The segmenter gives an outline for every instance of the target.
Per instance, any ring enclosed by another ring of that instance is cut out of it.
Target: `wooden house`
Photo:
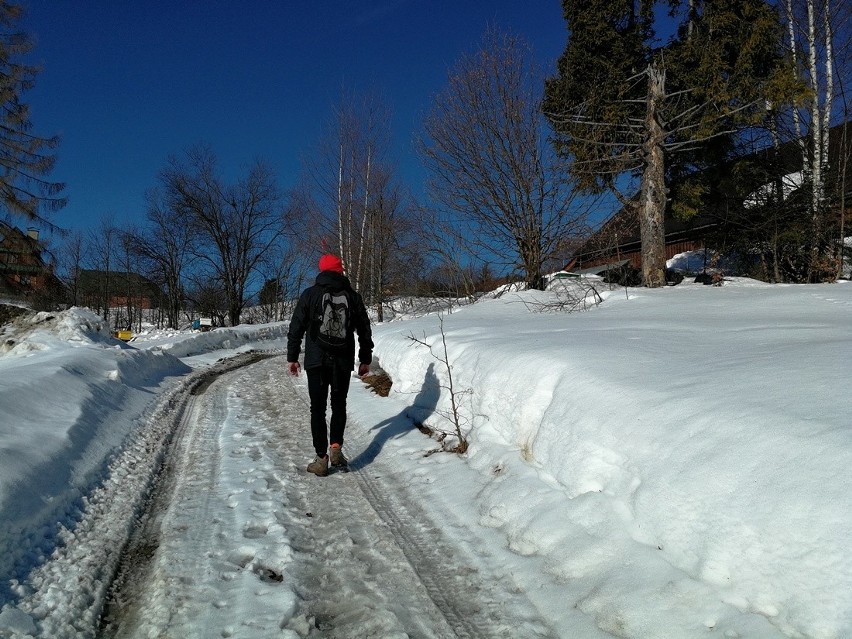
[[[82,306],[99,309],[104,308],[119,308],[128,307],[145,310],[157,307],[163,298],[163,294],[160,288],[150,280],[139,274],[131,272],[117,272],[85,269],[80,271],[77,283],[77,303]]]
[[[0,295],[15,299],[27,300],[39,295],[46,295],[50,292],[61,289],[61,284],[54,274],[51,265],[44,261],[42,247],[39,242],[39,233],[37,229],[30,229],[25,233],[5,222],[0,221]]]
[[[793,216],[802,214],[795,212],[805,207],[801,185],[802,158],[798,141],[785,143],[777,152],[770,148],[736,160],[740,175],[750,175],[751,182],[738,185],[750,194],[744,197],[719,186],[697,215],[688,220],[679,220],[667,209],[665,213],[665,255],[667,260],[682,252],[716,249],[735,242],[737,234],[746,233],[755,223],[756,213],[772,190],[772,181],[780,186],[784,194],[783,206]],[[576,272],[601,272],[618,268],[641,269],[641,243],[638,212],[635,208],[623,207],[603,223],[576,252],[572,260],[564,269]],[[844,202],[847,209],[852,201],[852,159],[850,155],[852,133],[846,124],[833,127],[829,133],[829,172],[826,183],[831,197],[833,218],[840,219],[840,203]]]

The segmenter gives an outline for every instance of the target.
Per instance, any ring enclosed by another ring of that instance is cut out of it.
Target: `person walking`
[[[369,318],[361,295],[353,289],[349,280],[345,275],[341,259],[335,255],[325,254],[319,260],[319,272],[314,285],[303,291],[295,307],[288,330],[287,355],[289,374],[297,376],[300,370],[299,357],[304,336],[304,367],[307,377],[310,402],[310,425],[316,457],[307,467],[307,472],[320,476],[328,475],[329,463],[335,467],[345,467],[349,464],[342,451],[346,418],[346,402],[351,376],[355,363],[355,332],[358,336],[358,377],[368,374],[372,356],[373,344]],[[331,410],[330,424],[327,431],[326,412],[330,390]]]

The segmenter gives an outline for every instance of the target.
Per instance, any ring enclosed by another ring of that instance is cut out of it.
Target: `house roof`
[[[106,271],[85,269],[80,271],[77,283],[78,291],[83,294],[98,294],[102,292],[108,287],[112,293],[119,295],[123,292],[130,291],[153,297],[161,296],[162,292],[159,287],[149,279],[137,273],[116,271]]]
[[[42,248],[37,239],[23,232],[19,229],[1,220],[0,221],[0,253],[13,254],[19,254],[26,253],[32,256],[43,269],[45,263],[42,257]]]
[[[0,293],[17,297],[27,297],[36,290],[42,290],[48,287],[57,288],[61,285],[42,256],[42,247],[36,235],[26,233],[6,222],[0,220]]]

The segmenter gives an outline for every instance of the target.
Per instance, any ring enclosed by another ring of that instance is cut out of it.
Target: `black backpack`
[[[345,290],[333,290],[326,288],[321,298],[316,318],[316,334],[315,341],[322,349],[332,353],[340,353],[345,351],[347,334],[351,323],[351,316],[349,296]]]

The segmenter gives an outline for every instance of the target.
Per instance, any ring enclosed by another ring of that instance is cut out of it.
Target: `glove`
[[[369,374],[370,367],[369,364],[361,363],[359,366],[358,371],[358,375],[359,377],[363,377]]]
[[[294,376],[298,376],[301,367],[298,362],[288,362],[288,367],[290,375]]]

